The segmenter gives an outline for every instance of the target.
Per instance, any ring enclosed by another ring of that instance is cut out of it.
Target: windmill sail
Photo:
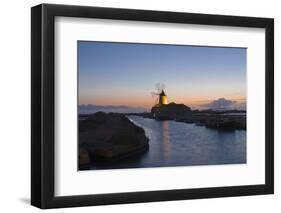
[[[154,105],[156,106],[160,106],[168,104],[167,96],[164,90],[165,86],[163,83],[157,83],[156,86],[156,91],[158,92],[152,92],[152,96],[154,100]]]

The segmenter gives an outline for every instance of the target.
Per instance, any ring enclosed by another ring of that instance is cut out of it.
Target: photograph
[[[78,170],[89,170],[170,167],[179,166],[204,166],[232,164],[247,164],[246,152],[247,142],[246,120],[247,116],[246,106],[247,100],[247,48],[232,47],[184,45],[171,44],[137,43],[90,41],[78,40],[77,45],[78,105]]]
[[[30,204],[42,209],[123,204],[187,200],[274,194],[274,102],[274,18],[271,12],[265,18],[249,9],[247,14],[232,12],[211,11],[209,4],[200,14],[197,7],[193,12],[189,4],[187,8],[163,10],[156,5],[153,10],[121,6],[71,5],[45,3],[32,6],[30,35],[31,49],[31,66],[30,93],[31,118],[30,163],[30,184]],[[248,210],[254,206],[249,202]],[[193,209],[199,209],[197,203]],[[244,7],[254,8],[249,4]]]

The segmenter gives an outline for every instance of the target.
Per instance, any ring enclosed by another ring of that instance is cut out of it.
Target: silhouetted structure
[[[177,104],[172,102],[172,103],[161,105],[157,105],[153,107],[152,106],[151,112],[153,117],[158,120],[182,120],[189,119],[191,116],[191,108],[183,104]]]
[[[157,85],[156,83],[156,88],[157,92],[152,92],[152,95],[155,100],[156,97],[156,101],[155,106],[160,106],[169,104],[168,103],[168,101],[167,96],[164,90],[165,89],[165,85],[163,84],[158,83]]]
[[[167,97],[163,89],[159,95],[159,99],[158,106],[167,105],[168,103]]]

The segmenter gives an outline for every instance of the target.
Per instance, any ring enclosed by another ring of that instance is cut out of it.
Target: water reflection
[[[152,119],[144,118],[137,116],[129,116],[129,119],[139,126],[143,128],[149,140],[149,149],[147,153],[123,161],[111,163],[110,165],[93,165],[91,169],[120,168],[143,168],[152,167],[175,166],[207,165],[230,164],[237,164],[246,163],[246,131],[244,130],[225,131],[207,128],[203,126],[197,126],[193,124],[182,123],[173,121],[157,121]]]
[[[203,126],[197,126],[193,124],[182,123],[173,121],[158,121],[151,119],[134,116],[130,116],[130,119],[137,125],[143,127],[150,140],[150,148],[148,154],[143,156],[140,160],[143,167],[166,166],[210,165],[219,164],[229,164],[246,163],[246,130],[240,130],[226,131],[214,129],[210,129]]]
[[[162,137],[160,140],[162,142],[162,146],[160,146],[162,149],[163,155],[165,160],[168,160],[170,157],[170,150],[171,150],[170,146],[169,135],[169,125],[168,121],[163,121],[158,123],[161,125],[160,131],[161,129]]]

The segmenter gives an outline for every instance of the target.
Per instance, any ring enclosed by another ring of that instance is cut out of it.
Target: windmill
[[[166,94],[164,90],[165,90],[165,85],[162,83],[157,83],[156,86],[156,92],[152,92],[152,97],[154,101],[154,106],[160,106],[168,104],[167,98]]]

